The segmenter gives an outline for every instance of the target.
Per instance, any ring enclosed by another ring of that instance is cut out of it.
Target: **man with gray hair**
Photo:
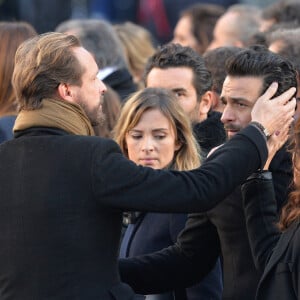
[[[249,46],[249,42],[251,41],[253,36],[259,31],[261,19],[261,11],[258,7],[244,4],[237,4],[229,7],[225,13],[219,18],[215,26],[213,36],[213,40],[208,48],[209,50],[220,47],[225,46],[234,46],[243,48]]]

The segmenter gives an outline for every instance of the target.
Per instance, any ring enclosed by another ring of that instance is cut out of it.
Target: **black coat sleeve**
[[[280,213],[282,206],[287,202],[288,194],[290,193],[293,176],[292,165],[291,153],[287,149],[287,145],[284,145],[276,154],[271,162],[269,167],[269,171],[272,172],[274,190],[277,204],[277,212]]]
[[[263,270],[280,236],[280,232],[276,224],[278,220],[277,208],[273,183],[272,179],[253,178],[246,181],[242,188],[242,195],[244,204],[246,223],[250,245],[256,267]]]
[[[95,197],[101,204],[111,208],[127,211],[181,212],[192,213],[210,210],[229,194],[251,174],[264,164],[267,156],[267,150],[265,141],[261,133],[252,126],[248,126],[210,156],[200,168],[186,172],[157,170],[136,165],[123,157],[118,147],[111,141],[106,148],[101,146],[101,149],[96,148],[91,165],[93,182],[92,186]]]

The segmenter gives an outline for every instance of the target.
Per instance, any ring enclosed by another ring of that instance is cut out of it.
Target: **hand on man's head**
[[[293,120],[293,116],[295,112],[296,105],[296,101],[294,97],[296,91],[296,87],[292,87],[284,92],[280,95],[274,98],[272,98],[275,94],[278,88],[278,83],[274,82],[270,86],[262,96],[258,98],[253,108],[251,113],[252,121],[255,121],[261,124],[267,131],[271,135],[277,130],[279,130],[287,124],[291,124]]]

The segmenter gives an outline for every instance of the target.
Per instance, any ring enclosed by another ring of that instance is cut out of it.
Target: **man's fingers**
[[[283,108],[288,116],[290,117],[294,115],[295,114],[296,104],[296,98],[294,97],[284,105]]]
[[[278,87],[278,83],[272,83],[270,87],[266,91],[258,100],[255,104],[252,110],[251,114],[252,120],[260,123],[267,129],[270,134],[274,133],[275,130],[280,130],[280,128],[289,122],[289,121],[295,113],[296,103],[294,96],[296,91],[295,87],[290,88],[278,96],[274,98],[272,98],[276,92]]]
[[[273,82],[268,88],[265,92],[260,98],[266,100],[268,100],[272,98],[275,94],[278,88],[278,84],[277,82]]]
[[[291,98],[295,95],[296,89],[295,87],[292,87],[290,88],[275,98],[271,99],[273,101],[275,100],[276,101],[283,104],[288,103]]]

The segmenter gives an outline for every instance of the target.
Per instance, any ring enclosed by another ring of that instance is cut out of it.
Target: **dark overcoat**
[[[266,144],[263,135],[254,126],[250,126],[214,153],[199,169],[189,172],[183,172],[156,170],[135,165],[124,157],[116,143],[111,140],[93,137],[71,135],[61,130],[53,128],[32,128],[19,132],[15,139],[0,144],[0,300],[45,300],[49,299],[62,300],[79,300],[134,299],[134,293],[129,286],[120,282],[117,260],[123,210],[143,211],[180,212],[204,211],[210,209],[228,194],[242,181],[265,162],[267,154]]]

